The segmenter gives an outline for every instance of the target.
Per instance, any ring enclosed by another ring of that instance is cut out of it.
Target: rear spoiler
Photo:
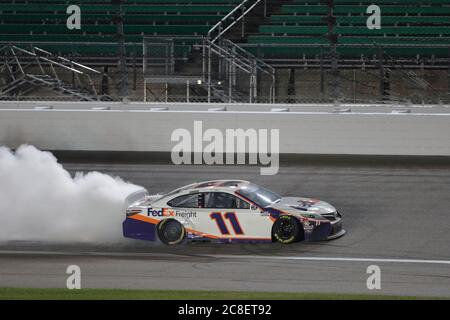
[[[147,190],[145,189],[141,189],[137,191],[132,193],[126,197],[125,201],[127,206],[130,206],[135,203],[146,198],[149,195]]]

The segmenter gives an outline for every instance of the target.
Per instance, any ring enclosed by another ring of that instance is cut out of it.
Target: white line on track
[[[50,255],[73,256],[100,256],[147,257],[153,257],[157,256],[162,257],[190,257],[227,259],[266,260],[281,260],[304,261],[317,261],[340,262],[367,262],[390,263],[430,264],[443,265],[450,265],[450,260],[438,260],[416,259],[375,258],[362,258],[340,257],[326,257],[280,256],[254,255],[230,255],[200,254],[194,255],[170,253],[157,253],[110,252],[73,252],[51,251],[29,251],[7,250],[0,250],[0,254],[25,255]]]
[[[405,263],[428,264],[441,264],[450,265],[450,260],[437,260],[415,259],[400,259],[378,258],[358,258],[336,257],[310,257],[288,256],[267,256],[245,255],[206,255],[210,257],[232,259],[255,259],[278,260],[289,260],[312,261],[326,261],[349,262],[374,262],[397,263]]]

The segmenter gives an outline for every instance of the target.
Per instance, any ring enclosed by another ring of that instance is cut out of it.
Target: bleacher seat
[[[18,43],[23,42],[30,42],[61,54],[67,53],[113,55],[117,53],[117,26],[113,23],[116,7],[111,4],[111,0],[72,1],[66,0],[15,0],[8,3],[0,2],[0,42]],[[211,27],[236,6],[242,0],[131,0],[122,5],[126,48],[127,54],[135,54],[142,53],[142,40],[144,36],[167,35],[205,35]],[[66,26],[66,21],[69,16],[66,12],[68,5],[77,4],[81,9],[81,30],[69,30]],[[185,56],[190,51],[190,45],[183,43],[174,47],[177,55]],[[75,44],[77,42],[87,42],[91,45]],[[43,44],[48,42],[57,42],[50,44]]]
[[[438,47],[426,47],[426,45],[443,45],[450,44],[450,2],[446,0],[380,0],[376,1],[366,0],[334,0],[333,14],[336,18],[334,32],[337,36],[337,45],[353,45],[348,47],[338,46],[338,53],[342,56],[351,56],[372,55],[377,53],[380,46],[387,46],[401,43],[404,47],[383,47],[384,52],[394,56],[443,56],[448,57],[449,52],[448,48]],[[273,14],[269,17],[269,24],[259,25],[259,33],[248,37],[248,43],[261,46],[248,47],[250,51],[261,56],[286,55],[292,56],[313,55],[318,55],[329,42],[327,20],[328,8],[325,1],[292,0],[290,4],[282,5],[279,13]],[[368,6],[375,3],[381,7],[381,29],[368,29],[366,25],[368,15],[366,11]],[[305,47],[293,46],[293,44],[309,44]],[[280,44],[287,44],[283,48]],[[358,47],[355,45],[367,45]]]
[[[419,54],[425,56],[448,56],[448,48],[426,48],[425,45],[450,45],[450,0],[376,0],[382,11],[382,28],[370,30],[366,27],[367,13],[367,6],[374,3],[372,0],[334,0],[335,7],[333,12],[336,18],[334,31],[338,36],[337,43],[341,45],[353,45],[353,47],[338,47],[338,54],[351,56],[372,55],[378,52],[377,46],[386,46],[396,44],[404,44],[401,48],[385,48],[388,54],[412,56]],[[30,42],[37,44],[52,42],[51,46],[46,43],[45,48],[57,50],[62,53],[115,55],[117,51],[117,28],[113,21],[116,8],[109,0],[86,0],[82,1],[60,0],[15,0],[0,2],[0,42]],[[143,36],[168,35],[205,35],[212,26],[243,0],[127,0],[123,6],[124,29],[127,54],[135,55],[142,52],[142,40]],[[258,32],[247,37],[247,42],[254,46],[248,49],[259,56],[281,55],[298,56],[320,54],[329,43],[327,36],[328,28],[325,20],[328,10],[325,0],[292,0],[289,4],[285,4],[258,27]],[[78,4],[82,11],[82,30],[70,30],[66,28],[67,7],[72,4]],[[183,42],[176,48],[176,54],[185,57],[190,51],[190,43]],[[281,45],[307,44],[309,47],[281,46]],[[82,45],[77,42],[84,42],[92,45]],[[366,45],[360,47],[354,45]]]

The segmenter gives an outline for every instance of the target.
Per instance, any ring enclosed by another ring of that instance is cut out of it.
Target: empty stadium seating
[[[94,53],[115,55],[117,51],[117,28],[113,21],[116,9],[110,0],[75,1],[61,0],[15,0],[8,3],[0,2],[0,42],[32,42],[59,53],[90,54]],[[237,0],[132,0],[126,2],[122,7],[124,15],[124,30],[127,54],[142,54],[142,36],[167,35],[205,35],[208,30],[241,1]],[[81,9],[81,30],[69,30],[66,26],[66,21],[69,16],[66,12],[67,7],[72,4],[78,4]],[[191,50],[189,45],[176,46],[176,54],[185,55]],[[90,45],[73,44],[76,42],[89,42]],[[42,44],[45,42],[56,42],[53,44]]]
[[[404,47],[387,47],[383,49],[387,54],[407,56],[448,56],[448,48],[442,47],[427,48],[426,45],[450,45],[450,2],[446,0],[379,0],[375,1],[381,8],[382,18],[382,28],[370,30],[366,27],[367,14],[366,7],[374,2],[371,0],[334,0],[334,33],[337,34],[338,54],[345,56],[354,57],[377,54],[377,47],[400,44]],[[87,0],[81,1],[59,0],[15,0],[0,2],[0,42],[31,42],[37,44],[47,43],[44,48],[63,54],[88,54],[115,55],[117,51],[117,28],[113,21],[116,8],[109,0]],[[124,29],[127,54],[138,55],[142,53],[142,36],[167,35],[205,35],[212,26],[243,0],[128,0],[123,6],[124,18]],[[290,0],[274,6],[275,10],[247,37],[248,49],[258,56],[289,56],[296,57],[317,55],[329,48],[328,31],[326,18],[328,9],[326,0]],[[70,30],[66,27],[67,7],[74,3],[80,5],[82,12],[82,30]],[[188,55],[192,44],[185,41],[176,47],[175,54],[184,57]],[[90,45],[81,45],[81,41]],[[309,45],[303,47],[296,45]]]
[[[437,47],[427,48],[426,45],[450,45],[450,4],[448,0],[334,0],[333,14],[336,18],[334,24],[334,32],[337,36],[338,52],[341,56],[351,56],[372,55],[377,53],[379,47],[400,44],[404,47],[382,47],[385,53],[395,56],[448,56],[449,48]],[[324,46],[330,43],[328,39],[327,15],[328,9],[325,1],[292,0],[290,4],[281,6],[280,11],[271,15],[266,23],[259,26],[259,33],[248,37],[248,43],[256,45],[248,49],[260,56],[290,56],[317,55],[323,50],[320,45]],[[381,7],[381,29],[368,29],[366,23],[368,16],[366,12],[368,6],[375,3]],[[309,46],[299,47],[294,44],[306,44]],[[346,47],[342,45],[352,45]]]

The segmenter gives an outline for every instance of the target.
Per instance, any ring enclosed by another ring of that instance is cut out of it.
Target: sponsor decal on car
[[[315,226],[316,225],[311,224],[306,218],[306,220],[302,220],[303,228],[306,233],[311,233],[313,230]]]
[[[196,218],[197,216],[197,212],[190,210],[176,210],[176,216],[186,218]]]
[[[176,214],[175,210],[166,208],[163,208],[162,211],[162,216],[175,216]]]
[[[150,207],[149,207],[147,211],[147,215],[149,216],[153,216],[155,217],[159,216],[159,217],[163,216],[163,212],[162,209],[156,210],[158,209],[154,209]]]
[[[319,200],[314,199],[310,199],[308,200],[299,200],[297,201],[299,205],[299,207],[304,208],[308,208],[312,206],[318,202]]]
[[[197,216],[197,212],[190,210],[176,210],[169,208],[156,209],[152,208],[148,208],[147,216],[160,217],[175,217],[192,218],[196,218]]]

